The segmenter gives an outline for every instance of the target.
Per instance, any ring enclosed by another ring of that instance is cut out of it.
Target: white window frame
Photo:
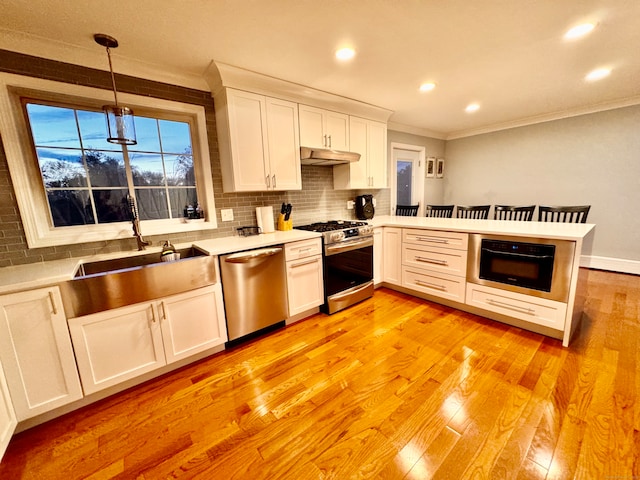
[[[99,107],[113,103],[113,91],[12,74],[0,73],[0,131],[27,242],[29,248],[36,248],[129,238],[133,237],[131,222],[127,222],[61,227],[54,227],[49,214],[49,208],[40,172],[32,145],[29,129],[20,98],[24,96],[87,106]],[[140,222],[141,231],[146,236],[214,229],[217,225],[212,177],[204,106],[196,105],[118,92],[119,102],[133,109],[136,113],[169,117],[173,114],[191,116],[191,132],[198,200],[206,215],[205,221],[185,223],[182,219],[144,220]]]

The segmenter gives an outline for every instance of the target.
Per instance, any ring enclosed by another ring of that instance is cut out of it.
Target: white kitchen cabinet
[[[373,274],[374,285],[377,285],[383,281],[383,271],[384,265],[383,258],[384,246],[383,227],[377,227],[373,229],[374,238],[373,253],[374,257]]]
[[[0,362],[0,461],[1,461],[8,445],[17,425],[17,418],[11,400],[4,372]]]
[[[349,116],[345,114],[340,113],[304,105],[299,105],[299,116],[300,142],[301,146],[315,148],[324,148],[342,151],[350,151],[349,138]]]
[[[146,302],[68,320],[75,350],[78,366],[84,389],[87,394],[96,392],[157,369],[167,364],[224,343],[227,339],[220,284],[199,289],[150,302]]]
[[[226,89],[223,94],[216,97],[215,104],[224,192],[283,190],[298,190],[302,188],[301,177],[299,133],[298,124],[298,107],[295,103],[238,90]]]
[[[567,310],[567,304],[560,302],[536,297],[490,287],[467,283],[466,304],[535,324],[558,330],[564,330]]]
[[[402,229],[395,227],[383,227],[383,243],[384,247],[383,256],[383,278],[385,282],[397,285],[401,285],[402,281]]]
[[[143,303],[70,319],[69,326],[84,390],[86,394],[94,393],[156,369],[166,364],[158,315],[154,303]]]
[[[402,285],[413,290],[462,303],[465,301],[467,261],[468,239],[468,234],[464,233],[443,231],[426,231],[418,229],[403,229],[402,252]]]
[[[221,285],[219,283],[214,285],[198,289],[194,291],[165,298],[159,302],[162,334],[166,360],[168,364],[222,344],[227,341],[227,335]]]
[[[285,251],[289,313],[290,317],[299,314],[316,307],[324,303],[323,268],[321,239],[320,238],[296,242],[292,242],[285,245]]]
[[[334,166],[334,189],[383,188],[387,188],[387,126],[383,123],[351,116],[349,119],[350,151],[360,153],[361,157],[359,161]]]
[[[58,287],[47,287],[33,290],[8,294],[0,296],[0,362],[2,363],[13,405],[18,421],[24,420],[70,403],[83,397],[66,320]]]

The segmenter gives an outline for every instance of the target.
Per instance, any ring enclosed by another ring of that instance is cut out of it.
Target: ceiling
[[[108,70],[106,52],[92,40],[94,32],[115,36],[121,45],[112,51],[114,71],[201,89],[208,89],[203,73],[214,60],[392,110],[390,128],[441,138],[454,138],[579,114],[640,103],[640,1],[636,0],[153,0],[121,0],[80,2],[47,0],[3,1],[0,22],[0,48]],[[568,41],[562,37],[569,28],[585,22],[597,23],[595,29],[584,38]],[[333,52],[346,44],[356,49],[356,57],[348,63],[336,61]],[[611,75],[597,82],[587,82],[584,75],[598,67],[612,68]],[[435,90],[422,93],[417,88],[424,82],[435,82]],[[466,105],[476,101],[481,108],[473,114],[464,112]]]

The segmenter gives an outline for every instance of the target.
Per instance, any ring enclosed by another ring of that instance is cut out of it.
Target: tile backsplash
[[[188,242],[211,238],[234,235],[239,226],[257,226],[255,206],[273,206],[275,218],[282,203],[289,203],[293,205],[292,218],[294,226],[325,220],[355,220],[355,210],[347,208],[347,201],[365,193],[372,194],[376,200],[376,214],[388,214],[390,210],[390,190],[333,190],[333,176],[332,167],[302,166],[302,191],[283,192],[223,193],[213,102],[210,93],[117,74],[118,91],[152,96],[204,106],[206,114],[218,228],[214,230],[144,238],[157,245],[168,239],[175,243]],[[16,265],[116,251],[130,251],[136,249],[135,238],[120,240],[32,249],[27,247],[4,151],[4,147],[0,144],[0,185],[4,187],[0,191],[0,266]],[[0,50],[0,71],[102,88],[110,88],[110,80],[108,72]],[[234,221],[222,222],[220,209],[233,209]]]

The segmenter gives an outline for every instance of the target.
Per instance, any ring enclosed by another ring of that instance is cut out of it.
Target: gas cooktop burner
[[[296,228],[309,231],[320,232],[327,232],[331,231],[348,229],[358,227],[366,226],[368,224],[365,222],[351,221],[329,221],[327,222],[319,222],[307,225],[294,227]]]

